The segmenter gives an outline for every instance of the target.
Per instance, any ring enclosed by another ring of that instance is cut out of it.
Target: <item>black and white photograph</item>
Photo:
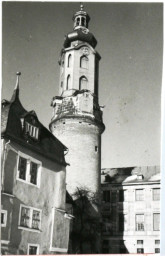
[[[121,2],[19,1],[2,1],[2,67],[1,106],[1,255],[102,254],[153,254],[160,255],[160,223],[161,173],[161,103],[163,60],[163,2]]]

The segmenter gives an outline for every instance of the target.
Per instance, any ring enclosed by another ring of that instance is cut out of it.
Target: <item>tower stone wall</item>
[[[60,140],[69,148],[69,152],[66,156],[66,161],[70,164],[67,168],[67,179],[66,181],[67,185],[67,190],[72,194],[75,192],[76,188],[85,188],[90,191],[95,193],[99,191],[100,187],[100,179],[101,175],[100,171],[101,167],[101,136],[99,127],[96,124],[89,121],[82,117],[83,118],[63,118],[55,122],[55,126],[53,130],[53,134]]]

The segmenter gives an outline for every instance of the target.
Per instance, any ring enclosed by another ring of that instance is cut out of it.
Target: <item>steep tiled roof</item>
[[[160,181],[160,166],[144,166],[140,167],[136,167],[118,168],[108,168],[102,169],[101,178],[101,182],[102,184],[111,183],[111,184],[116,183],[120,184],[135,183],[149,182]]]
[[[44,156],[45,157],[57,162],[60,164],[66,165],[64,155],[64,151],[68,149],[45,127],[39,121],[34,111],[29,112],[24,109],[19,99],[19,88],[16,88],[13,93],[12,97],[10,101],[4,100],[2,102],[1,125],[1,136],[12,140]],[[33,122],[35,122],[35,126],[39,127],[39,136],[38,141],[30,137],[25,131],[24,127],[22,126],[21,119],[25,121],[33,119]]]

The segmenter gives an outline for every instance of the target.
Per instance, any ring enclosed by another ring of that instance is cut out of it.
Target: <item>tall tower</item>
[[[83,10],[83,5],[80,5],[80,11],[76,12],[73,18],[73,31],[69,33],[65,36],[63,48],[62,47],[59,63],[60,67],[59,96],[53,97],[51,104],[53,108],[53,116],[51,120],[50,127],[51,132],[68,148],[68,152],[66,156],[66,161],[70,164],[67,168],[67,179],[66,177],[67,189],[71,195],[78,189],[76,188],[85,188],[92,192],[99,192],[100,187],[101,167],[101,135],[104,131],[105,127],[102,121],[102,112],[99,105],[98,96],[99,62],[101,58],[95,49],[97,42],[95,38],[88,28],[88,24],[90,19],[89,15]]]

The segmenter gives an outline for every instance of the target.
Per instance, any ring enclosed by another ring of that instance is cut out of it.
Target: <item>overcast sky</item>
[[[162,57],[163,31],[162,27],[163,17],[163,5],[159,3],[86,3],[84,8],[91,17],[89,28],[96,38],[98,42],[96,49],[101,56],[99,78],[99,101],[100,105],[105,105],[103,118],[106,129],[102,137],[102,167],[122,167],[146,165],[159,165],[160,157],[160,107],[162,72]],[[2,17],[3,33],[2,47],[3,45],[2,80],[2,98],[10,99],[15,85],[16,76],[15,75],[16,71],[21,71],[20,86],[20,98],[23,105],[27,110],[35,110],[41,122],[48,127],[52,114],[52,109],[50,103],[53,96],[58,95],[59,67],[58,62],[60,51],[63,45],[64,35],[72,31],[73,27],[72,15],[79,10],[79,2],[70,3],[44,2],[3,2]]]

